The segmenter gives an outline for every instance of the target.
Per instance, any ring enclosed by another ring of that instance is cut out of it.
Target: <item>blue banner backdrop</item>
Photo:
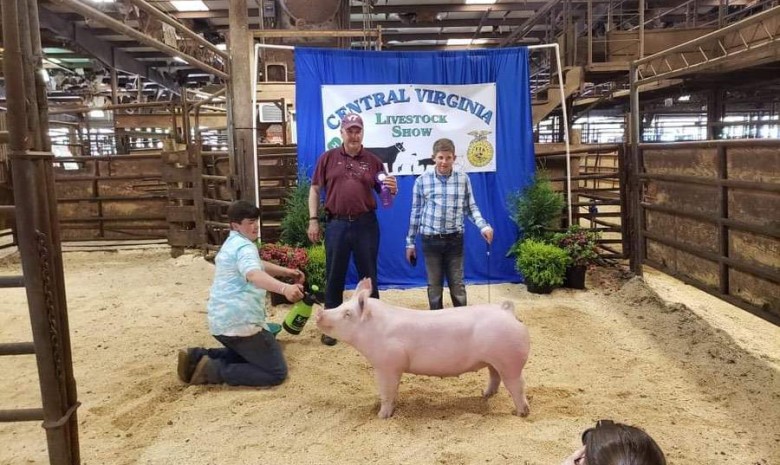
[[[514,267],[514,259],[504,256],[517,238],[517,228],[510,218],[506,205],[509,196],[529,183],[534,173],[534,160],[528,62],[528,50],[524,48],[508,48],[465,51],[405,52],[373,52],[325,49],[295,48],[296,80],[296,105],[298,144],[298,165],[308,176],[312,175],[317,159],[325,150],[322,101],[320,86],[344,84],[438,84],[458,85],[495,82],[497,86],[497,108],[496,173],[469,173],[477,203],[484,218],[493,226],[495,233],[493,244],[489,249],[474,224],[466,220],[465,243],[465,278],[468,283],[522,282]],[[426,285],[425,269],[419,236],[417,242],[419,261],[415,269],[405,261],[405,238],[408,229],[414,176],[403,176],[399,179],[399,192],[391,209],[377,209],[381,232],[378,271],[379,288],[406,288]],[[353,265],[347,279],[347,286],[354,286],[359,279]],[[465,157],[467,147],[456,147],[456,156]],[[371,146],[371,140],[364,140],[365,146]]]

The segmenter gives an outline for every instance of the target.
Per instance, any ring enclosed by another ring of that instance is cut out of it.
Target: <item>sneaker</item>
[[[185,383],[189,383],[195,370],[196,366],[202,357],[196,354],[196,349],[190,348],[188,349],[183,349],[179,350],[178,355],[177,373],[180,380]]]
[[[189,383],[193,385],[205,384],[209,384],[208,375],[209,370],[211,362],[210,358],[207,356],[203,356],[198,362],[193,372]]]
[[[276,323],[268,322],[267,324],[269,328],[271,333],[275,336],[276,336],[280,333],[282,329],[282,325]]]
[[[321,343],[328,346],[332,346],[336,345],[337,341],[337,339],[331,337],[324,334],[321,337]]]

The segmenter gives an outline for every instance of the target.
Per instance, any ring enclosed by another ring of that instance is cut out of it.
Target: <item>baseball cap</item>
[[[358,127],[363,129],[363,121],[361,117],[357,114],[353,113],[349,113],[344,116],[341,121],[341,125],[342,129],[348,129],[352,127]]]

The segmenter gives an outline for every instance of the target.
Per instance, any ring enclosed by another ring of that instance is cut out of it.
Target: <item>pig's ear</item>
[[[360,290],[357,295],[360,312],[360,317],[361,321],[366,320],[370,316],[370,312],[369,308],[366,304],[368,299],[370,296],[370,290]]]
[[[371,279],[367,277],[361,280],[358,284],[356,288],[356,292],[358,292],[364,290],[368,290],[369,292],[372,290],[372,286]]]

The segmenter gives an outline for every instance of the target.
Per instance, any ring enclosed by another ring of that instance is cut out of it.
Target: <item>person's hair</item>
[[[445,151],[446,152],[452,152],[454,155],[455,149],[454,142],[450,139],[446,138],[442,138],[435,141],[433,145],[433,151],[432,155],[436,155],[439,152]]]
[[[595,427],[585,431],[583,435],[583,443],[586,447],[585,452],[585,462],[589,465],[666,465],[665,456],[656,442],[645,432],[639,428],[606,420],[600,420]]]
[[[256,220],[260,215],[260,210],[250,202],[243,200],[237,200],[230,204],[227,210],[227,215],[230,223],[240,223],[245,219]]]

